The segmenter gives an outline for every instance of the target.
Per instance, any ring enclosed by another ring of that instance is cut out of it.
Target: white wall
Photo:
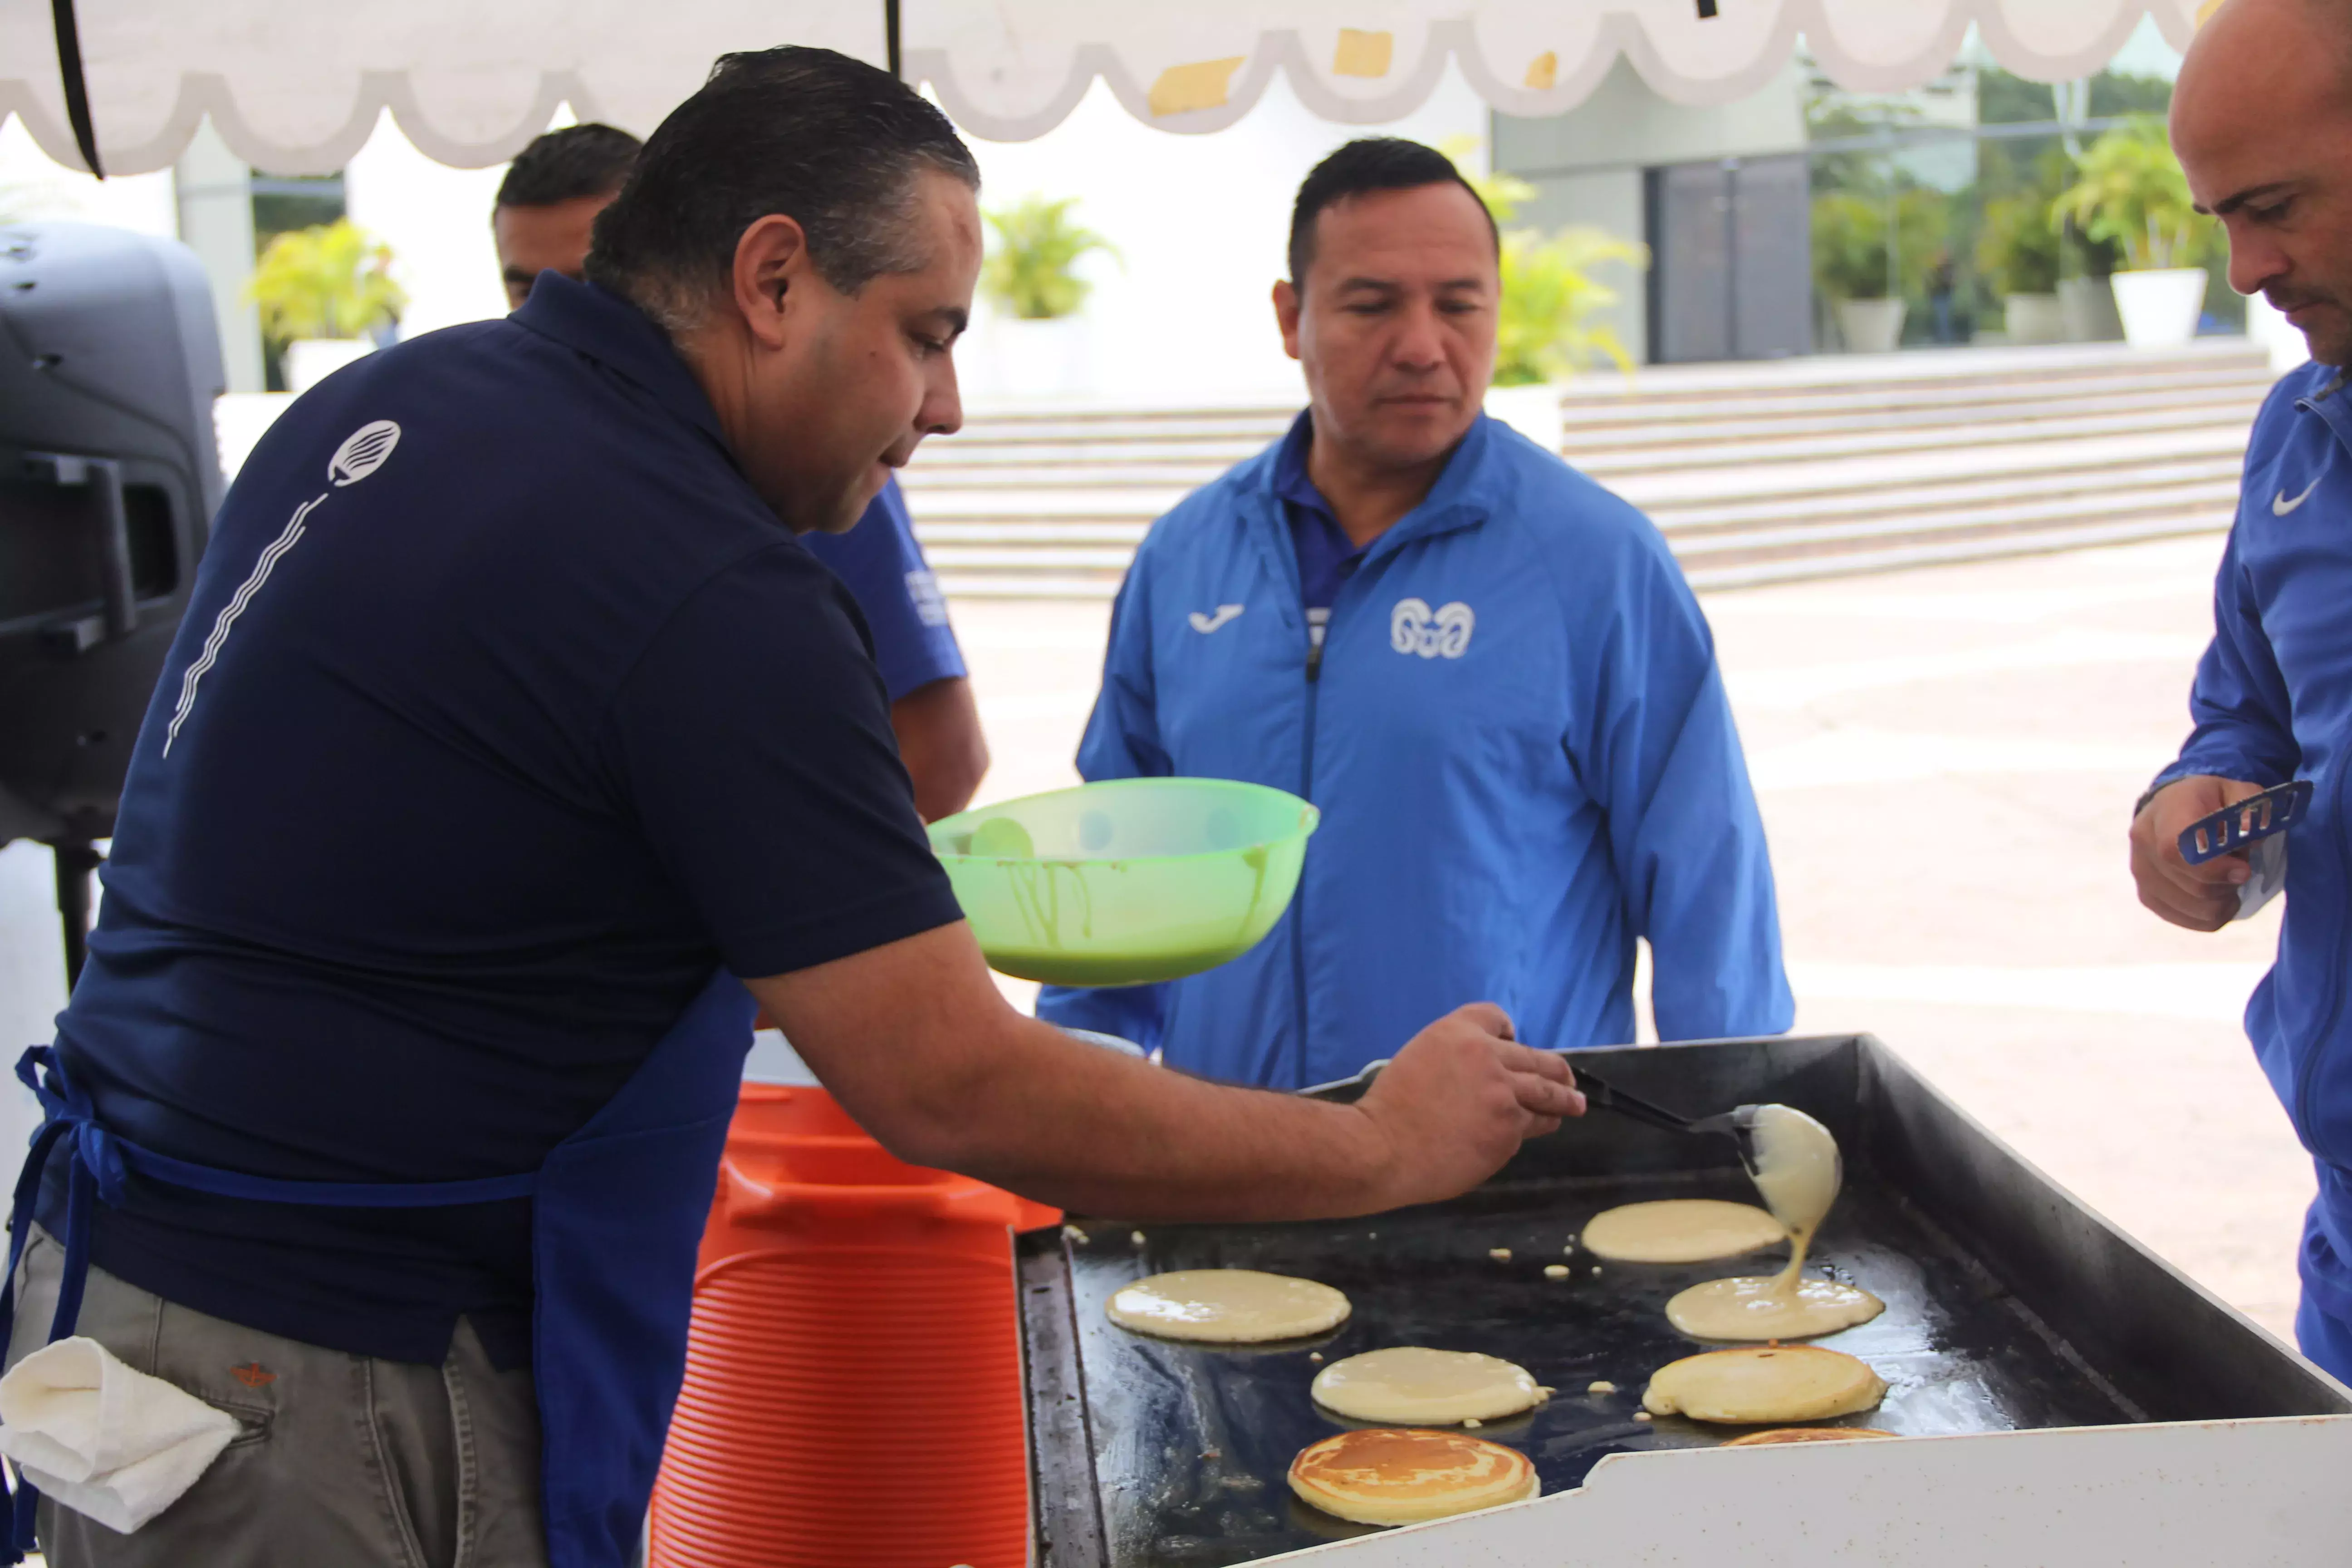
[[[1263,396],[1302,398],[1297,367],[1282,352],[1268,299],[1272,284],[1284,274],[1289,209],[1298,184],[1319,157],[1358,135],[1396,134],[1434,143],[1453,135],[1484,138],[1487,111],[1453,68],[1421,111],[1391,126],[1348,126],[1320,121],[1303,109],[1280,78],[1243,121],[1213,135],[1176,135],[1134,120],[1098,80],[1072,115],[1053,132],[1030,142],[971,142],[983,174],[982,206],[1009,204],[1031,194],[1082,198],[1073,216],[1118,246],[1124,265],[1097,255],[1081,267],[1097,287],[1087,305],[1090,378],[1097,395],[1120,401]],[[983,319],[958,357],[970,395],[983,401],[1001,383],[990,362],[990,326]]]
[[[52,162],[33,141],[21,121],[12,116],[0,122],[0,221],[70,220],[108,225],[155,236],[176,237],[177,220],[173,174],[167,171],[101,180]]]
[[[415,149],[388,112],[344,172],[346,207],[350,219],[392,247],[393,274],[410,297],[401,325],[402,336],[412,337],[441,327],[504,315],[507,308],[489,227],[491,209],[506,164],[475,170],[454,169],[435,163]]]

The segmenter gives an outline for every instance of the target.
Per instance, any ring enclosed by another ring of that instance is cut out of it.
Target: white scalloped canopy
[[[1801,35],[1832,78],[1854,90],[1888,91],[1927,81],[1948,64],[1972,25],[2005,68],[2038,81],[2080,78],[2105,65],[2146,14],[2176,47],[2185,47],[2206,0],[1717,0],[1711,18],[1688,0],[903,0],[903,42],[908,75],[930,81],[959,125],[985,139],[1028,140],[1055,127],[1099,76],[1138,119],[1175,132],[1215,132],[1246,114],[1279,71],[1311,110],[1337,121],[1376,124],[1420,107],[1452,58],[1489,104],[1516,115],[1557,114],[1580,102],[1621,56],[1662,96],[1689,104],[1727,101],[1758,88],[1780,69]],[[882,0],[77,0],[80,38],[101,160],[111,173],[148,172],[172,163],[207,113],[242,158],[271,173],[326,173],[344,164],[388,107],[417,148],[446,164],[480,167],[508,159],[568,100],[578,115],[646,132],[697,85],[718,53],[789,42],[822,45],[877,60],[884,55]],[[0,0],[0,114],[17,113],[49,156],[79,167],[65,110],[47,0]]]

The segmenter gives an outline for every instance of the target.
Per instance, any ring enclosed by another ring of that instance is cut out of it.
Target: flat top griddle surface
[[[1600,1458],[1615,1452],[1714,1445],[1742,1431],[1675,1419],[1634,1420],[1650,1373],[1669,1361],[1712,1347],[1673,1330],[1663,1310],[1673,1293],[1705,1279],[1777,1270],[1786,1248],[1701,1265],[1611,1264],[1563,1247],[1601,1208],[1658,1197],[1717,1197],[1753,1203],[1754,1189],[1735,1168],[1675,1175],[1570,1179],[1499,1184],[1434,1207],[1337,1224],[1147,1228],[1138,1247],[1128,1226],[1089,1222],[1085,1241],[1064,1239],[1102,1517],[1112,1568],[1239,1563],[1366,1531],[1297,1503],[1284,1478],[1297,1451],[1350,1423],[1317,1408],[1307,1390],[1321,1364],[1369,1350],[1405,1344],[1481,1352],[1519,1363],[1557,1393],[1529,1415],[1486,1425],[1476,1435],[1521,1449],[1534,1460],[1546,1494],[1575,1488]],[[1891,1385],[1882,1407],[1842,1423],[1918,1435],[2124,1423],[2143,1417],[1907,1202],[1861,1181],[1841,1196],[1808,1268],[1867,1288],[1888,1304],[1878,1321],[1817,1341],[1868,1361]],[[1353,1316],[1329,1336],[1268,1348],[1215,1348],[1150,1339],[1111,1325],[1103,1306],[1118,1288],[1149,1272],[1213,1267],[1253,1268],[1317,1279],[1347,1292]],[[1595,1379],[1615,1383],[1615,1394],[1588,1394]],[[1571,1267],[1565,1280],[1542,1274],[1554,1262]]]

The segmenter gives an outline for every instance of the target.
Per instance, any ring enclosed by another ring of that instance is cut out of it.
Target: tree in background
[[[984,213],[998,239],[984,262],[980,281],[982,293],[997,307],[1022,321],[1058,320],[1077,313],[1093,286],[1076,273],[1076,263],[1097,250],[1118,258],[1117,248],[1102,236],[1076,223],[1070,215],[1078,198],[1053,200],[1034,194],[1010,207]]]
[[[1465,164],[1477,141],[1457,136],[1440,144],[1494,216],[1500,234],[1501,299],[1498,305],[1494,384],[1503,387],[1561,380],[1606,361],[1630,374],[1635,364],[1615,329],[1595,317],[1619,302],[1621,292],[1592,275],[1598,267],[1623,265],[1638,274],[1649,265],[1648,247],[1592,226],[1574,226],[1549,232],[1507,226],[1522,206],[1540,195],[1536,186],[1507,173],[1478,174]]]
[[[408,299],[389,273],[394,253],[346,217],[331,223],[281,233],[272,237],[263,251],[247,291],[258,309],[263,334],[276,347],[301,339],[358,339],[396,323]]]

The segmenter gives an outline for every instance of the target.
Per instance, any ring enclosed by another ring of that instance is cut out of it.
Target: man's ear
[[[1292,281],[1284,279],[1273,284],[1272,301],[1286,352],[1294,360],[1300,359],[1299,329],[1302,303],[1297,289]]]
[[[796,301],[793,291],[806,280],[810,268],[805,232],[793,217],[772,213],[749,226],[738,241],[731,271],[732,299],[751,339],[768,348],[782,348],[788,334],[789,316]]]

